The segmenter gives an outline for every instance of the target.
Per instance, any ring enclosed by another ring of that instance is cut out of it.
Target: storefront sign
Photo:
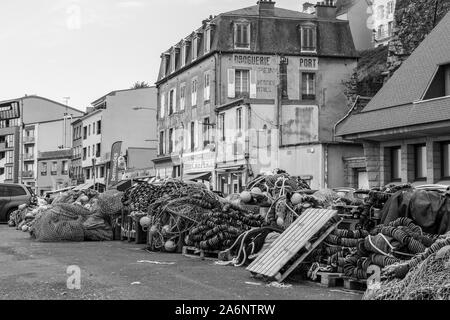
[[[319,63],[319,59],[314,57],[300,57],[300,69],[303,70],[318,70]]]
[[[272,58],[269,56],[265,56],[247,55],[235,54],[233,60],[235,64],[241,64],[259,66],[269,66],[271,63],[270,59]]]
[[[188,174],[214,171],[215,167],[215,153],[211,152],[207,152],[209,153],[205,153],[197,155],[184,156],[183,159],[184,171],[183,169],[184,174]]]

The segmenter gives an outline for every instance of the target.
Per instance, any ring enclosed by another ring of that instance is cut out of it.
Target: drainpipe
[[[323,147],[323,155],[324,159],[323,161],[324,165],[323,176],[323,188],[326,189],[328,188],[328,144],[324,144]]]

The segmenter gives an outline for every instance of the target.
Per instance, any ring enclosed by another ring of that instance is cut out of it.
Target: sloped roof
[[[450,98],[445,98],[414,103],[420,100],[423,96],[434,76],[439,65],[450,63],[450,14],[449,12],[412,54],[402,65],[387,82],[361,113],[350,117],[339,126],[337,132],[338,136],[387,129],[450,119]]]
[[[316,16],[298,11],[291,10],[280,8],[275,7],[273,16],[279,18],[290,18],[297,19],[297,18],[304,19],[313,18]],[[259,16],[259,6],[257,5],[252,6],[220,14],[226,16],[232,15],[239,16]]]

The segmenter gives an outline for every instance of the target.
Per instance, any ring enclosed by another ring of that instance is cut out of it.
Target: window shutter
[[[251,72],[250,70],[250,98],[254,98],[253,99],[257,98],[257,86],[256,71],[252,70]]]
[[[228,98],[235,98],[235,70],[233,69],[228,69]]]

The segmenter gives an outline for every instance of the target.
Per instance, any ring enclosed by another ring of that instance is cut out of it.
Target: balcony
[[[24,161],[34,161],[34,154],[24,154]]]
[[[32,171],[23,171],[22,173],[22,177],[25,178],[34,178],[34,172]]]
[[[3,142],[1,143],[0,144],[0,150],[5,150],[6,148],[6,144],[7,143]]]
[[[26,144],[34,144],[35,142],[35,137],[33,136],[25,136],[23,139],[23,143]]]

